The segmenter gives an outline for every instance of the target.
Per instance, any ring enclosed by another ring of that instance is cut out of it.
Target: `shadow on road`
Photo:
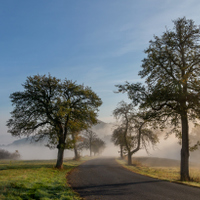
[[[76,190],[85,189],[95,188],[104,187],[108,187],[106,188],[111,187],[120,187],[132,185],[139,184],[146,184],[160,182],[165,182],[162,180],[156,180],[154,181],[149,181],[135,182],[125,183],[111,184],[95,185],[86,186],[78,187],[72,187]]]

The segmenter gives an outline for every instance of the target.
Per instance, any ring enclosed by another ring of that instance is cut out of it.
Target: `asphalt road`
[[[192,187],[179,184],[172,183],[160,180],[151,178],[137,174],[125,169],[118,164],[113,158],[99,158],[88,161],[84,163],[74,170],[68,177],[68,181],[72,188],[77,192],[85,199],[92,200],[102,199],[105,200],[200,200],[200,189]]]

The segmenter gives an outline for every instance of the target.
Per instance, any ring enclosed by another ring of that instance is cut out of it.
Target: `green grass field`
[[[146,163],[152,163],[151,161],[157,162],[162,163],[160,162],[159,162],[159,158],[150,158],[146,160],[146,161],[145,164],[136,160],[133,159],[133,162],[131,166],[127,165],[127,161],[125,160],[117,159],[117,162],[129,170],[133,171],[133,172],[148,176],[155,178],[172,182],[184,183],[185,184],[193,186],[200,187],[200,168],[196,166],[194,166],[190,167],[190,175],[191,181],[189,182],[181,182],[180,179],[180,170],[179,166],[174,166],[177,164],[171,163],[173,167],[168,166],[167,167],[165,163],[163,163],[163,167],[160,163],[159,166],[147,165]],[[160,160],[163,162],[165,159]],[[168,163],[170,161],[166,159]]]
[[[60,170],[55,169],[54,166],[56,162],[55,160],[37,161],[5,161],[1,160],[0,163],[0,200],[7,200],[47,200],[51,199],[56,200],[76,200],[80,199],[77,194],[74,193],[67,184],[66,175],[75,167],[85,161],[83,160],[79,161],[69,160],[64,160],[64,169]]]

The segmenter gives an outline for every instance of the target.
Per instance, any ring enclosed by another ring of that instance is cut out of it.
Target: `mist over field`
[[[50,149],[44,145],[47,143],[43,141],[36,142],[22,138],[24,139],[16,140],[12,144],[0,146],[1,150],[2,149],[8,150],[10,152],[14,152],[18,150],[21,156],[21,159],[25,160],[48,159],[57,159],[57,149]],[[164,131],[163,133],[160,133],[159,138],[160,142],[156,145],[155,149],[149,148],[149,153],[148,155],[144,149],[142,149],[132,156],[134,157],[151,157],[166,158],[171,159],[180,160],[180,153],[181,147],[178,143],[178,139],[174,135],[170,135],[166,140]],[[98,137],[105,141],[106,147],[103,152],[101,156],[112,156],[119,157],[119,147],[114,145],[111,141],[111,136],[114,129],[114,124],[110,123],[105,123],[100,120],[100,123],[94,126],[93,126],[92,130],[97,133]],[[200,162],[200,154],[199,150],[190,153],[190,162]],[[73,150],[65,150],[64,157],[67,158],[71,158],[75,156]],[[81,156],[89,155],[89,150],[85,150],[81,152]]]
[[[26,160],[30,160],[43,159],[41,160],[48,159],[56,159],[57,157],[57,148],[53,149],[49,149],[49,148],[45,146],[47,144],[47,140],[43,140],[38,142],[34,142],[31,138],[27,139],[28,138],[24,138],[22,139],[18,139],[14,141],[14,142],[7,145],[0,145],[0,148],[3,149],[7,150],[10,152],[15,152],[17,149],[21,155],[21,159]],[[103,123],[105,122],[100,122],[100,123],[94,126],[93,126],[92,130],[98,134],[98,137],[110,144],[106,148],[104,153],[109,152],[109,155],[115,156],[114,155],[118,156],[116,152],[115,154],[115,150],[117,153],[117,147],[113,147],[115,146],[110,142],[110,138],[111,138],[113,124]],[[74,153],[73,149],[71,150],[65,150],[64,157],[66,158],[70,158],[74,157]],[[89,155],[89,150],[83,150],[81,153],[82,157],[83,156]]]

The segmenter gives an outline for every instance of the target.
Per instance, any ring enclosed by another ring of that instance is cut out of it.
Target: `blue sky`
[[[115,85],[125,83],[125,81],[134,82],[141,81],[138,72],[140,70],[141,60],[146,56],[143,52],[148,46],[149,40],[153,39],[153,35],[160,35],[164,32],[166,27],[170,28],[174,27],[171,21],[184,16],[188,19],[193,19],[198,26],[200,23],[200,0],[142,0],[138,1],[134,0],[66,0],[17,0],[0,0],[0,92],[1,96],[0,101],[0,144],[6,144],[14,140],[7,131],[6,122],[9,118],[12,107],[9,96],[13,92],[23,90],[21,84],[25,82],[27,76],[31,76],[37,74],[49,74],[62,79],[66,78],[91,87],[99,96],[102,100],[103,104],[100,108],[99,119],[105,122],[113,122],[112,113],[119,101],[123,100],[127,101],[126,94],[116,94],[112,92],[116,90]]]

